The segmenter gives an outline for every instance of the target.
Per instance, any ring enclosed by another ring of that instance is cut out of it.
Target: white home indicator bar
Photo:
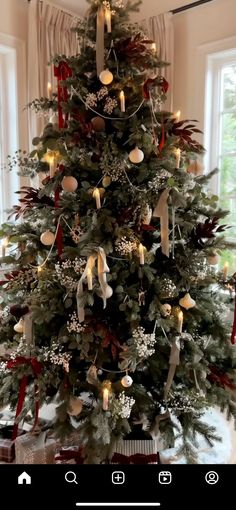
[[[76,503],[76,506],[79,507],[158,507],[162,505],[159,503],[129,503],[122,503],[115,502],[111,503]]]

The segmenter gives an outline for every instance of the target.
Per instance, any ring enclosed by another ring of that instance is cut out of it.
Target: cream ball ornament
[[[76,178],[72,176],[64,176],[61,183],[62,189],[66,192],[75,192],[78,187],[78,182]]]
[[[132,163],[136,164],[140,164],[143,160],[144,158],[144,154],[142,150],[141,151],[138,147],[134,147],[136,148],[132,150],[129,155],[129,159]]]
[[[40,239],[41,243],[46,246],[52,246],[55,241],[55,234],[48,230],[41,234]]]
[[[99,78],[102,84],[104,85],[108,85],[112,83],[113,79],[113,75],[109,70],[108,68],[100,73]]]
[[[170,316],[171,314],[172,308],[170,304],[167,303],[162,305],[161,304],[160,309],[161,315],[165,318]]]
[[[23,334],[24,330],[24,319],[22,318],[20,318],[19,322],[15,324],[13,330],[14,328],[14,331],[20,334]]]
[[[82,411],[83,406],[83,402],[78,398],[74,397],[70,397],[69,404],[69,406],[68,411],[67,411],[70,416],[78,416]]]
[[[104,293],[103,297],[107,299],[111,298],[113,294],[113,290],[111,286],[107,285]]]
[[[181,299],[179,301],[180,306],[185,309],[188,310],[196,306],[196,301],[192,299],[189,293],[186,293],[184,297]]]
[[[216,252],[214,255],[208,257],[208,259],[207,259],[209,264],[215,266],[213,265],[217,265],[219,262],[219,256]]]
[[[131,387],[133,383],[133,379],[128,375],[126,375],[121,379],[121,383],[123,387],[127,388]]]
[[[102,184],[104,187],[105,188],[109,187],[111,183],[111,179],[110,176],[104,176],[102,182]]]
[[[99,132],[100,132],[104,131],[106,126],[105,121],[102,117],[98,117],[98,116],[91,119],[91,123],[94,130],[94,131]]]

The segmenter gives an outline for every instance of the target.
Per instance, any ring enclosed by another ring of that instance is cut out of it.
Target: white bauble
[[[78,182],[76,178],[72,176],[64,176],[61,183],[62,189],[66,192],[75,192],[78,186]]]
[[[46,246],[52,246],[55,241],[55,235],[50,231],[46,231],[41,234],[40,239],[41,243],[45,245]]]
[[[24,330],[24,319],[22,318],[20,318],[19,322],[14,325],[14,331],[20,334],[23,334]]]
[[[172,309],[171,305],[167,303],[168,304],[164,304],[160,306],[161,315],[166,318],[167,316],[168,318],[171,314]]]
[[[74,397],[70,397],[69,406],[68,411],[67,411],[69,415],[74,416],[75,416],[79,415],[82,411],[83,406],[83,402],[78,398]]]
[[[121,383],[123,387],[127,388],[131,387],[133,383],[133,379],[128,375],[126,375],[121,379]]]
[[[104,298],[109,299],[111,296],[112,298],[113,292],[112,286],[111,288],[109,285],[108,286],[107,284],[105,291],[103,295]]]
[[[144,154],[142,150],[141,151],[138,147],[134,147],[136,148],[134,149],[130,152],[129,157],[130,161],[135,164],[138,164],[142,162],[144,158]]]
[[[108,85],[112,83],[113,79],[113,75],[109,70],[108,68],[100,73],[99,78],[102,84],[104,85]]]
[[[185,309],[188,310],[196,306],[196,304],[195,300],[192,299],[189,293],[186,293],[184,297],[181,299],[179,301],[180,306]]]

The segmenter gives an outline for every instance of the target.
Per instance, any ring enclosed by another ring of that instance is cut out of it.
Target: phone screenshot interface
[[[36,493],[38,503],[44,504],[47,492],[49,505],[67,504],[68,508],[97,507],[171,508],[178,501],[187,509],[193,500],[198,507],[206,497],[218,508],[223,491],[231,495],[236,457],[236,434],[234,424],[236,417],[236,161],[236,69],[235,0],[53,0],[0,0],[0,241],[0,473],[2,486],[10,486],[15,504],[30,505]],[[189,489],[190,496],[183,497],[183,486]]]

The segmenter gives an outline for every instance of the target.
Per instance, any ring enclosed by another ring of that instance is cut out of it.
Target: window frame
[[[26,56],[26,45],[24,41],[16,37],[4,33],[0,33],[0,64],[1,76],[0,101],[3,107],[0,111],[1,123],[3,126],[2,144],[0,159],[2,165],[6,164],[6,159],[9,154],[14,156],[14,152],[20,148],[28,150],[28,131],[27,112],[25,109],[27,102]],[[11,207],[17,202],[15,193],[21,186],[27,183],[26,179],[20,179],[17,173],[17,168],[8,173],[6,168],[1,171],[1,185],[4,178],[3,185],[0,192],[0,224],[7,220],[7,214],[3,212]],[[14,125],[12,125],[11,116],[14,120]]]
[[[228,66],[232,65],[236,65],[236,43],[234,48],[232,48],[217,52],[209,53],[206,57],[206,84],[205,107],[205,146],[207,151],[205,159],[207,168],[209,169],[220,168],[222,157],[227,154],[224,154],[221,149],[223,116],[224,109],[222,108],[223,102],[223,89],[222,85],[223,77],[223,69]],[[210,190],[215,194],[220,196],[220,173],[218,173],[213,178],[210,184]],[[229,242],[236,243],[236,237],[228,235],[227,239]],[[236,150],[235,154],[231,153],[232,157],[236,157]]]

